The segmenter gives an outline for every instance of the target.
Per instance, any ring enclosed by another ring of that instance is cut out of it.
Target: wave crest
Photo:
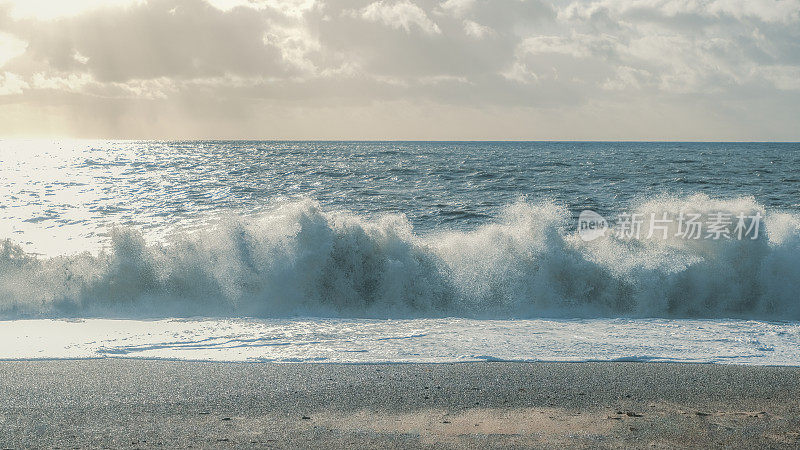
[[[751,199],[715,200],[703,195],[683,198],[663,198],[641,204],[637,211],[758,211],[766,217],[758,240],[688,240],[676,239],[628,241],[609,236],[585,243],[570,230],[570,212],[548,201],[536,204],[520,202],[508,206],[496,221],[469,232],[444,232],[418,237],[402,214],[368,220],[351,214],[327,212],[310,200],[286,204],[258,218],[229,220],[210,229],[148,244],[142,234],[130,229],[113,229],[107,251],[39,259],[8,240],[0,244],[0,317],[98,317],[235,316],[276,317],[294,315],[361,317],[423,317],[454,316],[508,318],[557,317],[728,317],[800,320],[800,221],[796,215],[767,212]]]

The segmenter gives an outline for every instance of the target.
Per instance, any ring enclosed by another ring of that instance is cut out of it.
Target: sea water
[[[481,360],[646,360],[799,365],[800,354],[800,143],[653,143],[459,142],[29,141],[0,141],[0,238],[6,239],[0,246],[0,359],[125,357],[243,361],[396,362],[443,362]],[[758,229],[743,238],[680,238],[672,227],[659,237],[632,239],[610,232],[591,240],[580,235],[576,218],[587,208],[608,219],[633,214],[726,214],[760,218]]]

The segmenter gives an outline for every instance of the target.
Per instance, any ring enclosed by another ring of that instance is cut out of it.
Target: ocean
[[[0,140],[0,295],[0,359],[123,358],[298,362],[449,362],[487,360],[542,361],[675,361],[800,366],[800,143],[491,142],[42,141]]]

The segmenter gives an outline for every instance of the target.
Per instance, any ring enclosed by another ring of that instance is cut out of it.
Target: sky
[[[800,140],[800,0],[600,0],[594,1],[484,0],[0,0],[0,137],[131,139],[390,139],[461,140]]]

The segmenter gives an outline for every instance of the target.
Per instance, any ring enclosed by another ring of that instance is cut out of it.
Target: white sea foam
[[[169,319],[151,321],[98,319],[66,320],[35,319],[0,322],[0,359],[114,358],[337,363],[418,362],[436,363],[470,361],[662,361],[767,365],[800,365],[800,324],[716,319],[554,319],[482,320],[458,318],[377,320],[370,319],[293,318],[287,319]]]
[[[491,318],[586,317],[671,317],[799,320],[800,312],[800,217],[766,210],[751,199],[716,200],[703,195],[680,198],[662,198],[640,204],[638,211],[760,212],[766,218],[758,240],[686,240],[677,238],[629,241],[610,236],[586,242],[573,233],[569,211],[553,203],[512,203],[495,221],[468,232],[442,232],[417,235],[402,214],[368,219],[347,213],[324,211],[310,200],[287,203],[256,218],[229,219],[197,232],[151,242],[133,229],[114,229],[109,246],[104,252],[51,257],[33,257],[9,240],[0,245],[0,317],[115,317],[144,318],[204,316],[225,317],[282,317],[298,315],[375,318],[456,317]]]

